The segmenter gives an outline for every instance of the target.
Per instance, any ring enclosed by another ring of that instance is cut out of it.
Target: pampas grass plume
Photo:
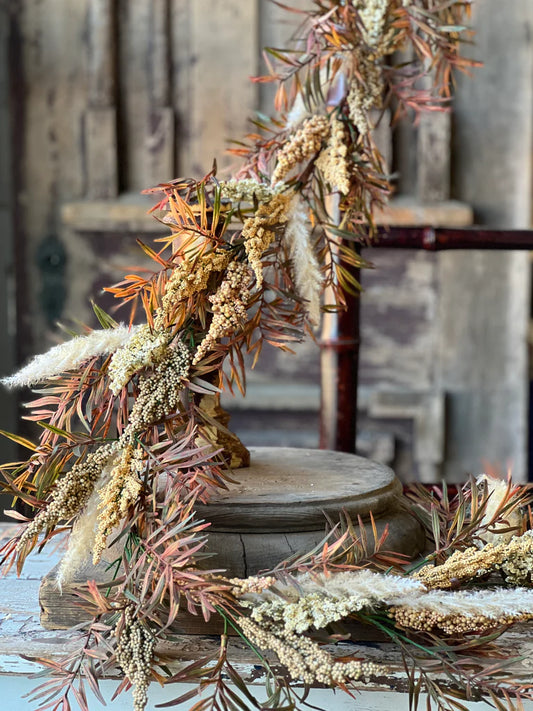
[[[365,570],[325,574],[296,576],[295,585],[278,583],[273,587],[258,593],[250,593],[243,595],[243,599],[254,606],[264,603],[272,603],[284,601],[286,605],[293,605],[306,596],[318,593],[326,600],[330,600],[334,605],[336,601],[348,601],[354,613],[363,607],[373,609],[394,606],[400,606],[415,610],[433,611],[448,615],[463,615],[471,618],[480,615],[495,619],[508,615],[533,614],[533,589],[524,588],[486,589],[467,591],[448,591],[434,590],[428,591],[421,581],[407,576],[377,573]]]
[[[303,203],[299,197],[295,196],[289,208],[288,215],[288,220],[285,231],[284,237],[294,269],[294,281],[298,296],[304,300],[311,325],[317,327],[320,321],[320,297],[322,286],[322,277],[312,245],[307,212]]]
[[[138,327],[130,328],[121,324],[115,328],[111,329],[94,330],[87,335],[76,337],[66,342],[53,347],[45,353],[37,355],[24,367],[14,375],[3,378],[0,382],[9,387],[16,387],[31,386],[49,379],[76,368],[88,359],[98,356],[108,355],[124,345],[136,331]]]

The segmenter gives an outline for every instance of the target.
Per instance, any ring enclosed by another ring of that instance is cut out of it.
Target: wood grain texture
[[[147,32],[150,39],[150,51],[146,59],[148,63],[149,81],[147,86],[152,106],[157,107],[168,107],[171,93],[170,58],[171,53],[170,40],[170,13],[168,0],[151,0],[150,5]]]
[[[154,0],[151,4],[147,30],[150,39],[146,60],[148,64],[147,92],[149,97],[149,102],[146,127],[145,150],[145,178],[149,186],[175,178],[175,126],[174,109],[170,106],[171,86],[170,63],[171,49],[170,44],[169,7],[168,0]]]
[[[146,158],[150,155],[150,138],[155,127],[150,125],[152,112],[158,113],[160,106],[152,102],[152,96],[161,94],[161,84],[165,85],[164,79],[160,78],[156,66],[160,55],[161,35],[153,36],[150,31],[155,29],[153,23],[161,6],[161,2],[147,3],[142,0],[120,0],[119,5],[119,20],[120,32],[118,48],[120,69],[119,101],[120,107],[119,120],[121,164],[121,179],[122,189],[129,191],[138,191],[153,186],[154,160]],[[151,147],[159,148],[169,141],[167,135]]]
[[[36,255],[40,244],[47,236],[59,234],[59,211],[61,201],[82,197],[86,188],[83,142],[83,119],[87,106],[87,31],[88,1],[82,0],[73,4],[67,0],[45,0],[39,3],[23,0],[16,17],[20,59],[15,80],[23,88],[22,124],[17,127],[19,145],[17,158],[19,182],[16,186],[16,200],[21,219],[17,225],[16,239],[24,241],[28,288],[25,294],[25,310],[20,317],[20,355],[23,359],[37,350],[44,350],[52,341],[40,298],[41,278],[36,266]]]
[[[277,447],[257,447],[250,449],[251,465],[233,472],[237,484],[216,493],[207,505],[198,504],[198,514],[210,522],[214,531],[282,532],[324,530],[324,514],[336,516],[343,509],[351,516],[368,516],[370,511],[377,514],[387,510],[395,501],[401,492],[401,486],[390,467],[352,455],[333,451]]]
[[[384,110],[373,110],[371,113],[371,122],[373,126],[372,137],[378,150],[383,158],[386,174],[392,174],[393,156],[393,152],[392,129],[390,124],[391,120],[391,113],[389,109]]]
[[[467,203],[456,200],[446,200],[435,202],[430,202],[411,196],[401,196],[392,198],[382,209],[377,209],[374,217],[377,225],[451,227],[462,227],[472,225],[474,217],[472,207]]]
[[[116,20],[115,13],[116,5],[115,0],[89,0],[88,23],[89,74],[88,83],[88,96],[91,107],[110,107],[115,105],[115,80],[116,76],[115,55],[115,42]]]
[[[270,112],[271,86],[253,86],[247,79],[258,71],[260,45],[283,45],[300,21],[266,0],[241,1],[131,0],[22,0],[12,23],[19,57],[9,70],[23,110],[17,112],[17,174],[3,177],[3,186],[12,182],[18,220],[14,239],[23,250],[28,290],[21,302],[19,348],[22,359],[53,344],[55,336],[47,325],[40,298],[41,278],[35,266],[35,253],[47,235],[62,235],[69,254],[69,290],[64,317],[89,318],[88,298],[116,279],[122,265],[138,263],[134,232],[141,223],[111,206],[95,232],[61,225],[61,205],[86,199],[89,193],[110,195],[117,189],[133,192],[178,173],[200,176],[210,169],[215,154],[222,165],[226,137],[242,137],[261,90],[262,109]],[[387,258],[368,254],[378,269],[364,274],[368,310],[363,315],[362,386],[389,392],[392,386],[408,394],[418,389],[429,395],[450,393],[450,425],[445,449],[454,461],[444,472],[461,479],[467,469],[478,470],[482,456],[506,461],[511,456],[519,472],[524,473],[526,349],[529,274],[525,255],[441,255],[437,257]],[[518,0],[508,14],[496,3],[473,9],[479,37],[474,52],[486,66],[459,82],[453,122],[454,177],[453,195],[465,202],[434,204],[402,198],[387,207],[377,220],[383,223],[465,225],[473,215],[465,203],[474,203],[477,218],[491,224],[528,225],[530,201],[531,95],[532,57],[527,33],[532,23],[530,1]],[[265,385],[275,379],[315,388],[319,374],[318,349],[310,340],[299,346],[297,359],[268,350],[250,381]],[[399,190],[416,192],[416,166],[423,143],[409,127],[407,140],[395,140],[394,170],[400,169]],[[434,148],[430,133],[445,134],[429,122],[442,120],[435,113],[421,119],[427,123],[426,159]],[[375,417],[372,426],[394,440],[399,437],[397,425]],[[113,134],[113,107],[117,108],[118,134]],[[297,7],[308,7],[311,0],[298,0]],[[426,160],[428,170],[437,166],[433,160]],[[413,477],[410,463],[402,471]],[[398,448],[411,446],[407,438]],[[107,235],[99,228],[107,222]]]
[[[86,156],[86,195],[92,199],[111,198],[116,197],[118,190],[118,169],[117,156],[115,148],[117,141],[116,112],[115,108],[89,108],[85,114],[84,120]]]
[[[281,532],[276,531],[279,522],[273,521],[271,532],[252,533],[246,530],[239,532],[239,512],[236,508],[234,532],[211,531],[205,551],[209,556],[201,561],[202,567],[224,572],[228,577],[245,577],[273,569],[283,561],[322,547],[326,534],[324,524],[321,531]],[[46,629],[67,629],[88,620],[89,616],[80,604],[80,598],[75,593],[75,589],[83,587],[87,580],[95,580],[99,583],[105,583],[113,579],[108,563],[99,563],[96,567],[88,560],[85,566],[77,573],[72,582],[59,589],[56,582],[57,566],[46,572],[39,587],[40,623]],[[413,558],[424,548],[425,538],[420,526],[412,516],[399,507],[391,506],[388,510],[376,516],[375,524],[379,537],[387,530],[388,536],[384,549],[407,555]],[[207,622],[200,615],[193,615],[183,610],[173,630],[181,634],[221,634],[224,628],[223,620],[215,614]],[[368,519],[364,526],[368,542],[373,543],[373,528]],[[340,512],[330,518],[334,524]]]
[[[325,520],[321,530],[277,532],[279,521],[272,520],[272,530],[254,533],[246,529],[239,533],[240,522],[239,509],[234,509],[235,533],[211,531],[205,551],[209,556],[201,561],[203,568],[224,571],[228,577],[247,577],[275,567],[283,561],[298,555],[302,555],[322,545],[326,537]],[[67,629],[88,620],[88,614],[80,607],[79,598],[73,591],[74,586],[84,585],[88,579],[104,583],[111,579],[107,564],[93,565],[89,562],[75,577],[73,583],[66,584],[59,591],[56,581],[57,568],[46,571],[38,592],[41,611],[40,622],[45,629]],[[388,536],[384,549],[405,554],[413,558],[424,548],[425,538],[420,526],[412,516],[398,507],[392,507],[376,516],[375,524],[379,536],[388,530]],[[207,623],[200,615],[193,615],[184,610],[180,615],[174,629],[178,634],[221,634],[224,628],[223,620],[217,615],[213,615]],[[367,518],[364,528],[371,546],[374,539],[372,526]],[[340,511],[330,517],[334,524],[338,518]]]
[[[61,209],[61,218],[64,228],[82,233],[101,233],[108,236],[112,240],[116,240],[116,236],[121,233],[140,233],[141,237],[145,235],[160,236],[168,233],[168,229],[148,213],[153,202],[145,196],[141,196],[136,193],[128,194],[124,193],[115,200],[90,200],[76,201],[65,203]]]
[[[451,124],[452,118],[450,112],[428,112],[421,115],[418,133],[417,154],[418,158],[417,175],[417,196],[421,201],[434,202],[448,200],[450,193],[450,156]]]
[[[209,171],[215,158],[220,169],[228,168],[232,159],[224,153],[229,139],[242,137],[247,130],[249,117],[257,107],[257,88],[248,78],[256,74],[259,51],[257,40],[257,0],[228,0],[223,3],[213,0],[191,3],[186,0],[179,0],[174,10],[173,43],[177,50],[177,69],[174,104],[179,113],[180,143],[178,147],[179,174],[200,178]]]
[[[145,185],[149,187],[157,185],[162,182],[172,180],[175,176],[175,164],[174,160],[175,142],[175,121],[173,109],[169,107],[153,108],[149,110],[145,132],[145,159],[143,168]]]
[[[486,461],[512,467],[514,480],[519,481],[527,479],[528,378],[527,328],[530,310],[530,265],[527,253],[470,251],[439,255],[439,278],[442,288],[438,318],[441,324],[436,351],[439,355],[440,387],[447,392],[449,409],[448,456],[443,473],[451,480],[462,480],[466,472],[478,473]],[[533,4],[527,0],[516,0],[511,14],[496,0],[489,0],[473,7],[473,23],[476,30],[475,56],[485,63],[472,78],[460,77],[454,100],[453,167],[453,190],[456,197],[473,205],[476,222],[493,227],[523,228],[531,225],[531,156],[533,152],[533,46],[531,42],[533,23]]]
[[[417,143],[416,147],[417,163],[417,174],[416,195],[419,200],[431,203],[450,199],[450,172],[452,107],[450,110],[421,112],[417,129]],[[434,72],[430,71],[421,82],[421,86],[430,92],[436,83],[436,77]]]
[[[283,561],[322,547],[327,535],[325,519],[320,530],[278,532],[279,521],[272,519],[272,530],[255,533],[248,530],[233,533],[213,531],[210,535],[206,548],[214,557],[205,561],[206,566],[225,569],[233,576],[244,577],[274,568]],[[414,557],[424,548],[425,538],[420,526],[412,516],[399,508],[392,505],[384,512],[376,514],[375,521],[378,537],[387,529],[388,534],[384,549],[393,551]],[[374,540],[372,526],[367,516],[363,518],[363,525],[367,538],[372,544]],[[341,511],[337,510],[329,515],[330,520],[334,525],[340,521]],[[239,526],[239,514],[235,510],[236,530]]]

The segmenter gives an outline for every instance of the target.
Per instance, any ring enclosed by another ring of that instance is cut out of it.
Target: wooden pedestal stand
[[[203,563],[211,569],[225,569],[230,576],[245,577],[273,567],[290,556],[310,550],[324,538],[326,530],[326,514],[333,523],[339,521],[341,511],[346,512],[356,523],[358,515],[364,519],[370,542],[373,538],[368,515],[372,512],[380,534],[389,525],[389,536],[386,549],[414,556],[422,550],[425,536],[414,518],[401,508],[401,484],[389,467],[354,455],[332,451],[288,448],[261,447],[250,449],[251,465],[234,473],[239,483],[220,493],[207,505],[197,506],[198,515],[211,523],[207,549],[214,555]],[[69,585],[60,594],[55,581],[55,573],[53,569],[43,580],[40,588],[41,624],[48,629],[63,629],[82,622],[85,618]],[[179,633],[216,633],[220,631],[220,620],[213,619],[207,626],[201,617],[183,613],[178,619]],[[77,576],[77,584],[91,578],[105,583],[111,576],[102,562],[97,569],[89,565]]]
[[[423,535],[416,521],[400,507],[401,484],[389,467],[355,455],[334,451],[290,448],[258,447],[250,449],[252,466],[236,471],[238,485],[220,494],[207,505],[197,507],[199,516],[211,522],[208,549],[216,555],[212,562],[227,569],[234,575],[244,577],[275,566],[281,561],[297,553],[304,553],[320,543],[326,533],[326,516],[335,524],[344,510],[356,524],[358,515],[364,519],[370,542],[372,538],[369,513],[374,515],[380,534],[389,525],[388,549],[413,555],[423,548]]]

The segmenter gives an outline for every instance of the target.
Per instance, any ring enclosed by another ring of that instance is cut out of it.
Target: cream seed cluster
[[[390,40],[384,32],[386,19],[386,14],[391,0],[357,0],[354,4],[357,8],[360,19],[362,23],[362,35],[366,44],[373,48],[378,48],[381,53],[385,53],[388,49]]]
[[[212,349],[221,338],[228,335],[244,323],[246,316],[246,310],[250,297],[249,285],[250,281],[250,274],[248,265],[234,261],[228,265],[224,279],[215,293],[208,297],[212,305],[213,317],[208,332],[196,351],[193,360],[193,365],[197,364],[205,355],[208,351]]]
[[[347,102],[350,119],[362,135],[367,134],[370,128],[369,113],[372,108],[381,106],[384,87],[383,71],[381,65],[382,57],[389,53],[394,43],[394,28],[385,32],[386,14],[390,0],[359,0],[356,5],[362,26],[362,37],[364,44],[354,48],[351,58],[352,66],[349,72],[352,78],[347,98]]]
[[[143,449],[134,445],[136,436],[145,429],[161,420],[166,416],[178,410],[185,379],[189,372],[191,356],[187,347],[179,341],[175,341],[172,348],[168,348],[164,359],[156,365],[151,373],[140,377],[138,394],[129,417],[128,425],[119,439],[120,455],[113,467],[108,481],[100,491],[100,497],[97,532],[93,549],[93,563],[99,561],[106,546],[108,537],[126,515],[128,510],[137,500],[142,487],[141,477],[146,465]]]
[[[133,693],[134,711],[144,711],[147,703],[147,694],[151,677],[151,667],[155,645],[155,640],[149,629],[136,618],[131,605],[124,610],[123,623],[120,630],[117,634],[118,639],[116,651],[116,658],[117,662],[134,687]]]
[[[300,596],[296,602],[290,602],[283,600],[273,600],[252,606],[251,617],[260,624],[268,619],[281,624],[285,633],[302,633],[313,627],[320,629],[335,621],[341,620],[350,614],[371,605],[371,600],[357,595],[332,596],[319,591]]]
[[[108,372],[110,379],[109,386],[114,395],[118,394],[136,372],[143,368],[153,366],[162,359],[167,349],[168,336],[165,332],[153,331],[148,324],[142,324],[124,346],[114,353],[109,364]]]
[[[161,307],[155,315],[154,324],[157,329],[164,329],[167,325],[167,321],[171,318],[173,309],[182,301],[207,288],[209,279],[213,273],[225,271],[231,256],[227,250],[216,249],[193,259],[184,260],[173,269],[165,287]]]
[[[347,102],[350,119],[362,135],[367,134],[371,128],[369,117],[369,113],[372,108],[380,106],[384,89],[384,85],[381,68],[373,61],[366,58],[361,58],[358,65],[357,69],[364,77],[364,85],[357,79],[352,80],[347,98]]]
[[[271,184],[274,185],[284,180],[291,170],[304,160],[316,154],[320,149],[323,143],[329,136],[330,128],[328,119],[324,116],[319,115],[315,115],[305,121],[302,126],[287,143],[281,147],[276,156],[276,166],[272,176]]]
[[[266,204],[259,206],[254,216],[246,219],[243,226],[242,235],[248,260],[256,278],[256,287],[261,288],[263,281],[263,269],[261,260],[264,252],[276,238],[276,230],[286,224],[288,220],[288,210],[293,197],[292,193],[277,194]]]
[[[130,328],[122,323],[113,328],[94,330],[86,335],[78,336],[64,343],[55,346],[45,353],[36,355],[28,364],[15,374],[0,380],[2,384],[13,387],[31,386],[59,376],[63,373],[74,370],[91,358],[106,356],[114,352],[128,342],[139,327]]]
[[[56,577],[56,581],[60,591],[62,586],[73,581],[74,577],[89,559],[94,548],[99,515],[98,506],[100,499],[100,492],[109,481],[113,470],[113,459],[111,458],[104,467],[89,499],[83,510],[76,518],[69,537],[67,550],[61,561]]]
[[[273,651],[294,680],[300,680],[307,684],[318,683],[329,685],[342,684],[354,680],[367,680],[371,677],[386,673],[385,667],[370,662],[350,661],[343,662],[337,661],[331,654],[307,637],[287,632],[281,627],[271,623],[262,625],[248,618],[241,617],[237,620],[243,632],[250,641],[262,649]]]
[[[533,573],[533,531],[528,531],[520,536],[514,536],[510,541],[497,544],[489,543],[482,548],[471,547],[463,551],[456,551],[442,564],[438,566],[426,566],[416,573],[416,577],[422,581],[428,588],[435,588],[444,589],[453,587],[458,581],[480,577],[484,576],[493,571],[501,570],[505,576],[508,582],[516,585],[529,584]]]
[[[97,530],[93,547],[93,564],[98,563],[106,546],[108,536],[127,513],[128,507],[136,501],[141,489],[140,473],[144,470],[143,454],[141,448],[134,448],[133,444],[122,441],[123,448],[112,470],[108,481],[99,491],[100,501],[98,505],[98,521]]]
[[[139,385],[139,392],[129,418],[129,432],[134,433],[139,432],[177,410],[180,402],[180,397],[183,390],[185,380],[188,376],[191,362],[191,354],[186,345],[180,341],[176,341],[172,348],[168,349],[164,359],[157,364],[150,375],[141,377]]]
[[[241,599],[241,605],[250,610],[250,619],[262,629],[284,640],[326,627],[333,622],[355,615],[363,609],[367,614],[377,610],[385,610],[401,626],[417,631],[439,630],[447,635],[480,633],[533,618],[533,590],[528,588],[464,590],[454,591],[431,589],[414,577],[375,573],[365,570],[324,574],[296,576],[290,584],[274,580],[270,577],[253,577],[242,581],[230,580],[235,595]],[[516,546],[513,550],[513,560],[516,555]]]
[[[510,542],[501,544],[505,549],[505,556],[501,563],[500,568],[504,575],[508,583],[515,585],[531,584],[533,573],[533,531],[529,530],[522,535],[513,537]]]
[[[482,613],[471,615],[464,615],[460,613],[450,614],[441,613],[437,610],[420,609],[405,607],[392,607],[389,613],[398,625],[412,630],[430,632],[439,630],[450,636],[458,636],[468,634],[480,634],[519,622],[523,622],[533,619],[533,612],[527,613],[503,613],[496,617],[490,617]]]
[[[119,391],[138,369],[153,365],[153,372],[140,378],[139,395],[134,403],[127,428],[117,442],[102,445],[64,474],[54,490],[46,507],[40,511],[26,528],[18,543],[20,550],[39,533],[56,525],[59,521],[68,520],[82,512],[88,503],[105,467],[112,461],[112,466],[108,481],[102,482],[97,518],[97,529],[93,547],[93,560],[97,563],[105,549],[108,536],[126,514],[129,507],[137,500],[141,487],[140,474],[145,466],[142,451],[131,444],[136,434],[177,409],[184,380],[189,372],[191,356],[187,347],[178,340],[169,348],[166,335],[154,333],[146,325],[139,328],[113,357],[110,368],[113,381]],[[63,567],[64,577],[69,568],[73,569],[73,562],[68,559]],[[83,540],[92,538],[90,531],[84,529]],[[75,557],[80,558],[78,550]]]
[[[341,194],[345,195],[349,194],[351,181],[347,160],[347,149],[344,122],[335,114],[332,114],[330,119],[331,131],[326,147],[322,149],[316,161],[315,165],[322,173],[326,182],[330,185],[333,191],[338,190]]]
[[[41,532],[54,527],[59,521],[71,519],[83,509],[91,495],[103,469],[116,452],[117,443],[110,443],[100,446],[94,451],[89,453],[83,460],[76,463],[61,479],[56,486],[46,507],[40,511],[28,525],[21,536],[17,545],[19,551]]]
[[[385,94],[399,114],[424,108],[433,90],[446,99],[446,88],[422,82],[425,71],[436,67],[430,79],[469,65],[455,50],[469,3],[413,0],[316,0],[303,13],[298,47],[271,51],[274,58],[270,79],[278,83],[277,102],[287,114],[256,122],[258,126],[233,152],[244,160],[235,180],[217,181],[216,167],[201,180],[181,178],[160,184],[155,210],[167,213],[160,220],[172,230],[154,250],[144,249],[154,260],[154,273],[133,274],[109,289],[121,305],[144,310],[146,324],[127,328],[94,307],[103,329],[56,347],[5,382],[9,385],[49,382],[32,404],[31,419],[43,416],[45,429],[27,462],[5,465],[5,488],[37,510],[33,521],[4,546],[5,560],[21,567],[43,531],[53,537],[61,523],[72,524],[68,550],[59,569],[58,583],[74,582],[74,574],[92,556],[97,564],[112,537],[125,545],[121,553],[107,549],[118,562],[111,584],[89,588],[97,614],[80,654],[53,666],[53,681],[35,696],[48,706],[68,705],[71,691],[83,706],[83,686],[73,687],[72,669],[79,669],[92,684],[115,658],[134,688],[134,711],[147,708],[149,680],[197,682],[200,699],[193,707],[237,707],[246,694],[234,696],[226,680],[243,690],[224,641],[215,664],[180,665],[177,678],[155,651],[155,639],[173,644],[184,604],[234,619],[251,644],[276,653],[289,674],[272,667],[268,674],[270,706],[298,706],[289,679],[346,688],[349,682],[388,673],[388,669],[316,643],[338,628],[337,621],[351,617],[382,627],[384,620],[391,637],[407,650],[406,632],[437,632],[442,642],[425,651],[423,640],[413,656],[412,693],[444,669],[454,681],[452,692],[470,696],[472,672],[482,692],[481,673],[449,654],[443,635],[478,634],[533,617],[533,590],[500,585],[500,591],[456,589],[474,585],[485,572],[500,571],[509,583],[531,584],[533,535],[514,538],[501,532],[500,523],[522,530],[521,496],[513,501],[510,489],[498,488],[472,540],[491,544],[452,555],[445,565],[423,569],[416,578],[391,553],[395,574],[377,574],[384,559],[367,555],[365,540],[354,541],[345,560],[337,546],[277,568],[275,574],[228,580],[210,565],[200,568],[205,525],[196,519],[198,501],[226,483],[222,461],[244,464],[249,453],[225,427],[226,421],[209,384],[238,381],[247,350],[258,354],[264,341],[282,347],[304,335],[304,327],[319,324],[321,299],[326,287],[340,305],[348,276],[341,269],[358,265],[358,256],[338,236],[353,229],[356,239],[365,220],[390,189],[372,134],[372,109],[382,107]],[[504,695],[521,697],[520,681],[504,678]],[[89,434],[70,431],[76,411],[81,415]],[[393,54],[405,50],[414,61],[401,64]],[[159,472],[168,472],[162,490]],[[464,538],[451,542],[454,551]]]
[[[233,578],[228,581],[232,588],[232,593],[238,597],[242,597],[250,593],[259,594],[276,584],[277,580],[274,576],[251,576],[245,579],[239,578]]]
[[[286,188],[282,182],[274,186],[251,179],[243,179],[239,180],[233,179],[228,181],[220,181],[221,196],[233,202],[246,202],[253,203],[254,200],[260,203],[268,202],[273,196],[281,192]]]
[[[384,602],[392,604],[408,597],[418,597],[426,592],[425,586],[418,580],[408,577],[396,575],[386,575],[364,569],[331,573],[306,574],[295,576],[293,584],[277,582],[275,586],[266,585],[262,595],[245,594],[245,599],[259,604],[266,601],[277,602],[282,599],[289,604],[298,603],[299,599],[308,595],[319,594],[334,600],[343,598],[354,597],[355,602],[361,607],[356,600],[364,601],[363,604],[375,604],[380,605]]]
[[[424,594],[426,588],[419,582],[411,579],[393,575],[382,575],[362,570],[328,575],[296,576],[293,585],[274,584],[271,578],[251,578],[248,584],[245,580],[235,589],[235,593],[242,598],[242,605],[250,609],[250,616],[260,627],[269,629],[273,626],[284,635],[300,635],[311,629],[321,629],[332,623],[364,609],[372,609],[411,597],[415,598]]]

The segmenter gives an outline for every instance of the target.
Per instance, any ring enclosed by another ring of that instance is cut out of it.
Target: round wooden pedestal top
[[[402,490],[401,484],[389,467],[356,455],[333,451],[278,447],[250,447],[251,466],[233,471],[234,484],[229,484],[229,490],[219,490],[207,505],[196,505],[198,516],[211,523],[210,531],[241,532],[310,531],[324,529],[325,514],[338,521],[340,512],[345,511],[356,520],[358,515],[367,518],[370,512],[378,516],[393,507]]]

